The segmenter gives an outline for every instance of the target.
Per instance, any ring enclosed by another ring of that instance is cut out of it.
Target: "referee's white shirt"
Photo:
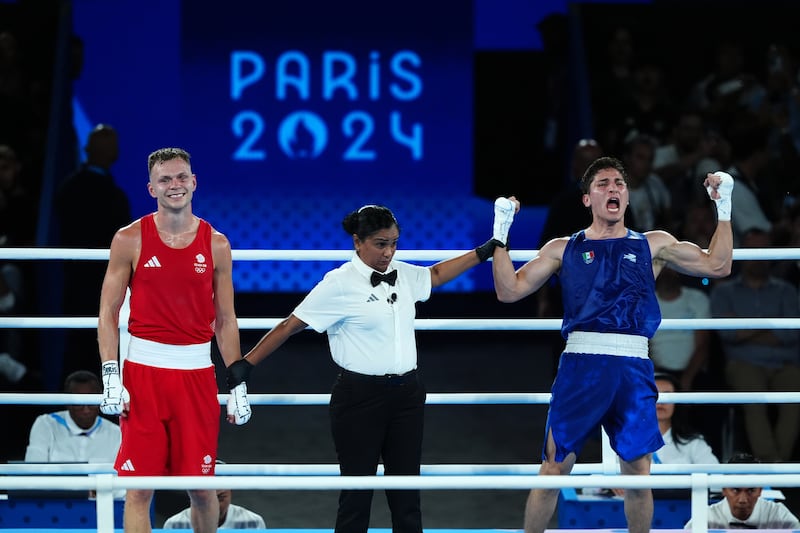
[[[417,352],[414,325],[416,313],[415,302],[428,300],[431,293],[431,274],[429,268],[396,261],[391,262],[386,272],[398,271],[396,284],[391,286],[384,282],[373,288],[370,279],[373,269],[369,267],[354,253],[351,261],[327,273],[295,309],[293,314],[318,332],[327,332],[332,359],[341,367],[357,373],[373,375],[402,374],[417,368]]]

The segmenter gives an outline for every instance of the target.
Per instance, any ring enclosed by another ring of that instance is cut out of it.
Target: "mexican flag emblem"
[[[589,264],[593,262],[595,255],[593,251],[582,252],[582,257],[585,264]]]

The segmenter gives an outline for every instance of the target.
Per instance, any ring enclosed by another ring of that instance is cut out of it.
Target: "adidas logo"
[[[145,268],[154,268],[161,267],[161,265],[157,257],[153,256],[144,264]]]
[[[128,459],[121,465],[120,470],[132,472],[136,471],[130,459]]]
[[[369,302],[374,301],[378,301],[379,299],[378,297],[373,294],[370,294],[369,298],[365,301]]]

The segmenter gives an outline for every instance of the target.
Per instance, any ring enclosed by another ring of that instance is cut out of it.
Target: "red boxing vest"
[[[174,345],[199,344],[209,342],[213,336],[215,316],[213,282],[214,266],[211,245],[211,226],[201,218],[196,237],[190,245],[181,249],[170,248],[160,239],[154,220],[154,214],[140,218],[142,244],[139,259],[130,283],[131,294],[128,330],[131,335],[147,340]]]

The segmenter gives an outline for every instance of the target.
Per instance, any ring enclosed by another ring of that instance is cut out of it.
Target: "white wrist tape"
[[[508,235],[515,213],[515,205],[511,200],[501,197],[495,200],[494,211],[493,238],[499,241],[505,246],[507,243]]]
[[[734,180],[731,175],[725,172],[719,171],[712,174],[721,178],[721,182],[716,190],[720,198],[713,198],[712,195],[714,188],[710,186],[706,187],[708,194],[716,204],[718,219],[720,221],[731,221],[732,197],[732,192],[734,185]]]

